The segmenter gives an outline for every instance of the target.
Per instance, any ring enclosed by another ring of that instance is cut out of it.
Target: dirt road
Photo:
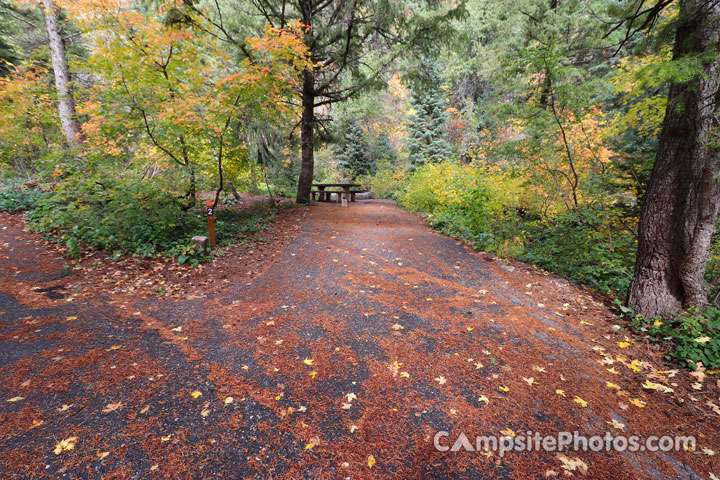
[[[427,228],[421,220],[385,201],[366,201],[346,208],[325,204],[312,207],[297,236],[262,274],[249,281],[241,275],[219,283],[216,294],[189,296],[183,300],[115,295],[73,301],[63,258],[12,223],[0,231],[0,455],[0,478],[109,478],[396,479],[659,478],[706,479],[720,474],[720,417],[707,402],[718,404],[717,375],[699,379],[663,363],[659,353],[611,326],[618,322],[599,301],[566,281],[522,265],[511,266],[475,252]],[[698,439],[695,451],[650,452],[582,451],[467,452],[439,451],[434,444],[450,447],[462,432],[474,446],[476,435],[520,438],[530,432],[545,436],[576,431],[583,435],[664,435],[693,435]],[[644,388],[647,381],[662,387]]]

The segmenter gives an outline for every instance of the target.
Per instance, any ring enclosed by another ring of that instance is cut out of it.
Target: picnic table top
[[[323,188],[330,187],[344,187],[342,188],[358,187],[362,186],[361,184],[353,183],[315,183],[311,185],[314,187],[319,187]]]

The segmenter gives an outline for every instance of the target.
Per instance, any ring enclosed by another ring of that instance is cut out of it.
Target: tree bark
[[[720,204],[720,182],[717,177],[720,170],[720,58],[716,57],[705,63],[703,74],[686,83],[671,85],[657,155],[641,210],[635,271],[628,293],[628,305],[646,317],[671,314],[688,307],[703,307],[707,302],[708,287],[704,278],[712,237],[716,227]],[[677,59],[689,55],[718,51],[720,47],[720,4],[699,0],[681,0],[673,57]]]
[[[296,200],[297,203],[308,203],[310,199],[310,194],[313,180],[314,160],[314,107],[315,103],[314,80],[314,75],[312,71],[306,69],[303,73],[302,101],[301,134],[301,171],[299,176]]]
[[[59,10],[53,0],[44,0],[44,14],[45,20],[58,99],[58,111],[66,144],[69,148],[78,149],[83,141],[82,133],[77,118],[74,97],[72,89],[66,56],[66,49],[59,23]]]

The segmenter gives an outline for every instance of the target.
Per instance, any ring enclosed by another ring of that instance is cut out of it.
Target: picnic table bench
[[[331,194],[337,194],[337,201],[340,202],[341,194],[347,194],[351,202],[355,202],[355,194],[367,192],[367,190],[359,189],[362,185],[354,183],[320,183],[311,185],[316,189],[311,191],[313,201],[330,202],[331,200]],[[332,188],[334,190],[325,190],[328,188]]]

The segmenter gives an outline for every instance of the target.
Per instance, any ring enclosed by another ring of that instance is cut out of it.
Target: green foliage
[[[18,188],[10,186],[0,190],[0,211],[14,212],[31,210],[35,208],[46,195],[39,190],[28,188]]]
[[[337,161],[337,167],[352,179],[375,174],[376,166],[369,156],[369,146],[364,132],[360,124],[354,119],[349,119],[346,124],[342,126],[342,139],[335,146],[334,150]]]
[[[176,257],[181,264],[196,256],[189,246],[191,237],[195,235],[207,235],[207,224],[203,209],[186,210],[181,199],[170,193],[162,186],[139,182],[126,184],[106,182],[102,184],[88,180],[75,180],[63,184],[51,195],[43,196],[33,209],[27,212],[30,227],[37,231],[49,234],[66,245],[71,258],[79,258],[83,245],[111,252],[132,254],[147,257],[153,257],[163,254]],[[216,214],[216,233],[219,244],[225,244],[238,234],[259,231],[269,217],[263,211],[247,212],[230,209],[217,209]]]
[[[407,145],[410,167],[416,168],[427,163],[449,158],[452,154],[452,148],[447,139],[445,128],[448,121],[448,116],[446,112],[447,105],[442,87],[442,79],[440,71],[440,65],[435,61],[423,59],[419,74],[412,81],[412,110],[408,118],[408,134]]]
[[[634,313],[631,309],[624,307],[617,302],[621,309],[623,316],[630,317],[630,324],[634,329],[647,335],[652,341],[667,345],[670,351],[668,357],[680,364],[694,369],[700,361],[706,368],[720,368],[720,309],[710,307],[702,312],[694,310],[684,312],[676,318],[668,319],[647,319]]]

